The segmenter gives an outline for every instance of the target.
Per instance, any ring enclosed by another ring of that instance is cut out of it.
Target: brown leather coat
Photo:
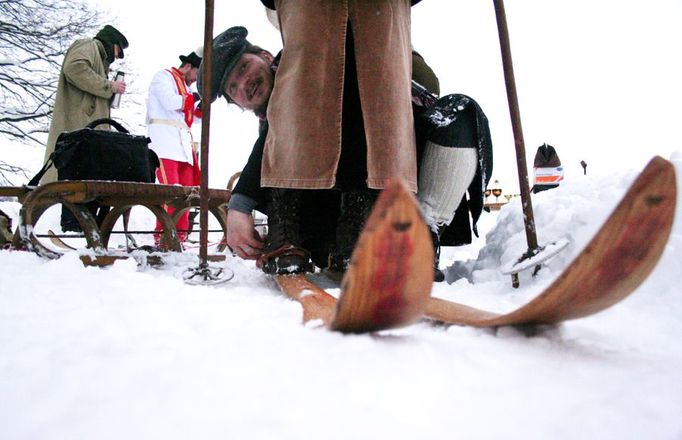
[[[270,125],[262,165],[262,186],[317,189],[334,187],[341,148],[341,123],[344,73],[346,30],[349,21],[353,29],[358,81],[367,145],[367,185],[371,188],[382,189],[389,179],[397,176],[403,178],[412,190],[416,191],[417,174],[414,129],[410,90],[411,71],[410,0],[275,0],[281,28],[284,49],[267,111],[267,118]]]

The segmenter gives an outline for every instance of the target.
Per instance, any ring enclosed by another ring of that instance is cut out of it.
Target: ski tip
[[[416,198],[409,190],[405,182],[401,179],[394,178],[389,181],[386,186],[381,192],[372,209],[365,223],[363,232],[372,230],[385,221],[388,214],[397,210],[405,210],[412,212],[405,212],[402,223],[396,216],[393,227],[406,229],[410,227],[412,221],[423,223],[420,210]]]
[[[415,198],[402,181],[393,179],[385,188],[377,200],[367,220],[352,256],[350,265],[342,282],[342,291],[332,329],[349,333],[375,331],[407,325],[422,317],[429,298],[433,280],[433,252],[430,236]]]

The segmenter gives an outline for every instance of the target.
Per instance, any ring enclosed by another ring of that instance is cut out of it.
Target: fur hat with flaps
[[[252,46],[246,39],[248,32],[246,28],[240,26],[236,26],[228,29],[213,39],[211,57],[210,102],[215,101],[219,96],[223,96],[223,86],[230,72],[237,62],[248,48]],[[202,63],[199,72],[197,85],[199,93],[203,94],[203,71],[206,64]]]
[[[129,44],[125,36],[119,31],[111,25],[106,25],[93,37],[105,43],[105,48],[107,48],[107,53],[109,53],[108,45],[111,49],[113,54],[113,45],[118,45],[120,50],[119,52],[120,58],[124,57],[123,49],[128,48]],[[111,57],[110,62],[113,62],[113,57]]]

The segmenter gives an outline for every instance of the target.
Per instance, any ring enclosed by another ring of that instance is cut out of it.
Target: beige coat
[[[276,0],[276,7],[281,28],[284,47],[267,113],[269,128],[263,160],[261,185],[271,187],[304,188],[329,188],[334,186],[341,148],[341,125],[346,27],[350,20],[353,30],[359,89],[368,148],[367,157],[368,187],[381,189],[394,176],[402,177],[412,190],[416,191],[416,153],[410,90],[411,71],[410,0]]]
[[[106,55],[103,44],[99,40],[89,39],[81,39],[74,42],[67,51],[60,73],[54,108],[45,154],[45,162],[54,150],[57,137],[63,132],[84,128],[90,122],[96,119],[110,117],[110,105],[109,101],[113,93],[110,82],[107,78],[109,65],[106,61]],[[41,185],[57,180],[57,171],[53,165],[41,180]],[[109,125],[100,125],[98,129],[107,129]]]

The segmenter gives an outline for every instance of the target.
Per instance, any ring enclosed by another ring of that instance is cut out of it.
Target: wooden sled
[[[194,206],[199,206],[199,187],[188,187],[142,183],[102,181],[58,181],[39,186],[32,190],[23,189],[22,195],[16,187],[12,194],[17,197],[22,205],[20,212],[20,223],[14,237],[13,245],[18,248],[24,246],[28,249],[48,258],[59,258],[63,253],[51,249],[43,244],[34,232],[34,227],[45,211],[55,204],[62,204],[73,212],[82,229],[87,245],[95,254],[83,259],[86,264],[106,265],[126,256],[108,250],[108,243],[114,226],[119,217],[132,207],[138,205],[147,207],[162,224],[163,230],[160,241],[161,247],[166,251],[182,252],[182,248],[175,224],[180,215]],[[224,232],[226,219],[226,205],[231,195],[231,191],[210,189],[209,194],[209,210],[216,218]],[[99,227],[85,204],[94,201],[112,208]],[[166,213],[163,206],[170,206],[176,209],[172,217]],[[224,250],[225,246],[221,244],[218,251]]]

